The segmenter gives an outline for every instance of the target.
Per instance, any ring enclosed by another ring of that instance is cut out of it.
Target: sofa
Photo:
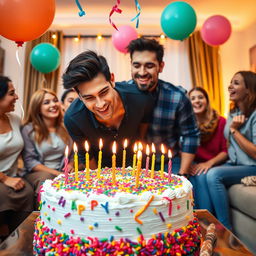
[[[230,187],[228,191],[230,203],[231,211],[231,215],[233,231],[238,238],[256,255],[256,186],[246,186],[242,184],[237,184]]]

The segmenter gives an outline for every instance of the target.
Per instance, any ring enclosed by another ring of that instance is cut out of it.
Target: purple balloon
[[[131,41],[138,38],[138,36],[137,32],[133,27],[126,25],[118,27],[118,32],[116,29],[113,33],[112,36],[112,40],[113,44],[118,51],[125,53],[127,53],[127,49],[126,48],[130,42]]]
[[[229,20],[225,17],[221,15],[215,15],[210,17],[204,22],[204,23],[201,29],[201,36],[204,42],[212,46],[217,46],[222,44],[226,42],[229,38],[231,34],[232,30],[231,24]]]

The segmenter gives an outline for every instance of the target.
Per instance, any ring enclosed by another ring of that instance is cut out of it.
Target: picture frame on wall
[[[250,63],[250,70],[254,72],[256,72],[256,45],[255,45],[249,49]]]
[[[4,75],[4,63],[5,55],[5,51],[0,45],[0,75]]]

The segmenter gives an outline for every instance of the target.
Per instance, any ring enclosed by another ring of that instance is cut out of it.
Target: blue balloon
[[[176,2],[174,2],[166,6],[166,7],[162,13],[161,18],[161,26],[164,33],[170,38],[176,40],[182,40],[188,37],[194,30],[196,26],[197,21],[196,14],[194,10],[188,3],[180,1]]]
[[[48,73],[53,71],[57,69],[60,64],[60,53],[58,49],[53,45],[49,43],[43,43],[36,45],[33,49],[30,54],[30,61],[33,67],[40,72],[44,73]]]

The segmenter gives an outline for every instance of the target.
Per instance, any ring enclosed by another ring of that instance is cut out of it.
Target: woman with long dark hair
[[[33,209],[33,191],[29,183],[18,175],[18,158],[24,146],[24,143],[20,131],[21,121],[19,117],[13,113],[18,96],[15,91],[12,81],[8,77],[0,76],[0,241],[2,236],[6,236],[9,232],[14,230],[18,224],[20,224]]]
[[[226,188],[234,184],[239,184],[242,178],[246,176],[256,175],[256,73],[249,71],[239,71],[234,75],[228,88],[230,99],[233,104],[233,106],[228,117],[224,132],[225,136],[228,141],[228,149],[229,161],[225,164],[211,169],[207,174],[207,182],[211,198],[217,218],[227,227],[231,229],[231,224],[229,214],[229,205],[227,192]]]

